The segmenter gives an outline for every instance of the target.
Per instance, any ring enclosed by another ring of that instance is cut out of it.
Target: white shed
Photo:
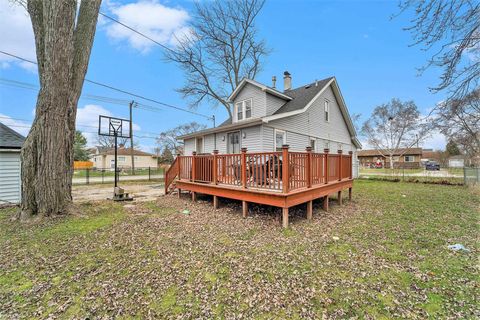
[[[0,204],[12,203],[17,204],[21,202],[21,169],[20,152],[25,138],[21,135],[0,122]]]
[[[448,165],[449,167],[458,168],[463,168],[465,164],[465,161],[464,156],[460,155],[456,156],[453,156],[448,159]]]

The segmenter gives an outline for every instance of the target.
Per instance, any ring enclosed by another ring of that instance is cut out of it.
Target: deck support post
[[[248,217],[248,202],[246,201],[242,201],[242,215],[244,218]]]
[[[338,194],[337,196],[339,205],[342,205],[342,190],[340,190],[339,192],[338,190]]]
[[[282,189],[283,193],[288,193],[289,191],[289,165],[290,167],[289,158],[289,145],[285,144],[283,145],[282,146]],[[287,210],[287,217],[288,215],[288,208]],[[287,218],[287,225],[288,223],[288,216]]]
[[[217,179],[218,171],[218,167],[217,169],[218,163],[216,162],[218,162],[217,158],[219,151],[217,150],[213,150],[213,164],[212,169],[213,173],[212,174],[213,184],[217,185],[218,183],[218,177]]]
[[[242,148],[241,149],[241,175],[242,187],[245,188],[246,188],[247,184],[247,175],[246,170],[247,164],[246,155],[247,149],[248,148],[244,147]]]
[[[192,201],[195,202],[196,200],[196,192],[192,191],[191,193]]]
[[[192,169],[191,176],[191,181],[194,182],[195,182],[196,174],[196,153],[194,150],[192,153],[192,160],[191,171]]]
[[[349,151],[350,159],[350,166],[349,164],[350,171],[349,178],[352,179],[353,177],[353,151]]]
[[[176,189],[178,190],[178,195],[177,195],[180,200],[181,196],[181,189],[180,188]]]
[[[338,158],[339,159],[338,162],[338,172],[339,174],[338,181],[341,181],[342,179],[342,173],[343,175],[342,168],[342,150],[339,150],[337,151],[339,155]]]
[[[352,199],[352,188],[347,189],[349,190],[349,201],[353,200]]]
[[[323,210],[327,212],[329,211],[329,195],[327,195],[323,197]]]
[[[311,200],[307,202],[307,220],[312,220],[313,216],[313,201]]]
[[[312,162],[312,148],[313,147],[310,146],[306,147],[307,156],[306,163],[306,174],[307,184],[307,188],[311,188],[312,186],[312,170],[311,166]]]
[[[282,208],[282,227],[284,228],[288,228],[289,222],[289,208]]]
[[[215,194],[213,197],[213,206],[215,210],[218,209],[218,198]]]
[[[328,164],[329,162],[328,160],[329,150],[330,149],[326,148],[324,150],[324,170],[325,168],[324,176],[324,180],[325,184],[328,184],[329,176],[329,168]]]

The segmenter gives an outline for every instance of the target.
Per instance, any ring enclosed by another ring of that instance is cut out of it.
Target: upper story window
[[[324,109],[325,117],[325,121],[329,122],[330,120],[330,112],[329,114],[330,105],[328,100],[325,100],[324,103]]]
[[[239,121],[245,119],[251,118],[252,114],[252,99],[248,99],[236,103],[235,106],[235,112],[237,116],[237,121]]]

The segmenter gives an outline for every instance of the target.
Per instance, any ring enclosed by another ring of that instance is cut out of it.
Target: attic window
[[[329,113],[329,109],[330,105],[329,106],[329,101],[325,99],[324,106],[325,117],[325,121],[328,122],[330,121]]]
[[[236,103],[235,106],[236,110],[235,110],[237,117],[237,121],[242,121],[240,120],[251,118],[252,116],[252,106],[253,102],[252,99],[248,99]]]

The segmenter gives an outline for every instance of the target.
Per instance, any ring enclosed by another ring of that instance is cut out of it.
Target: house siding
[[[266,96],[266,114],[264,115],[271,115],[275,112],[282,106],[286,103],[286,100],[283,99],[267,93]]]
[[[0,204],[7,202],[16,203],[20,203],[21,199],[21,168],[20,151],[16,152],[6,152],[0,151]]]
[[[258,87],[248,83],[245,86],[234,99],[234,108],[236,103],[248,99],[252,99],[252,118],[258,118],[262,117],[266,115],[266,94],[263,90]],[[237,115],[234,111],[233,120],[234,122],[238,122]]]

